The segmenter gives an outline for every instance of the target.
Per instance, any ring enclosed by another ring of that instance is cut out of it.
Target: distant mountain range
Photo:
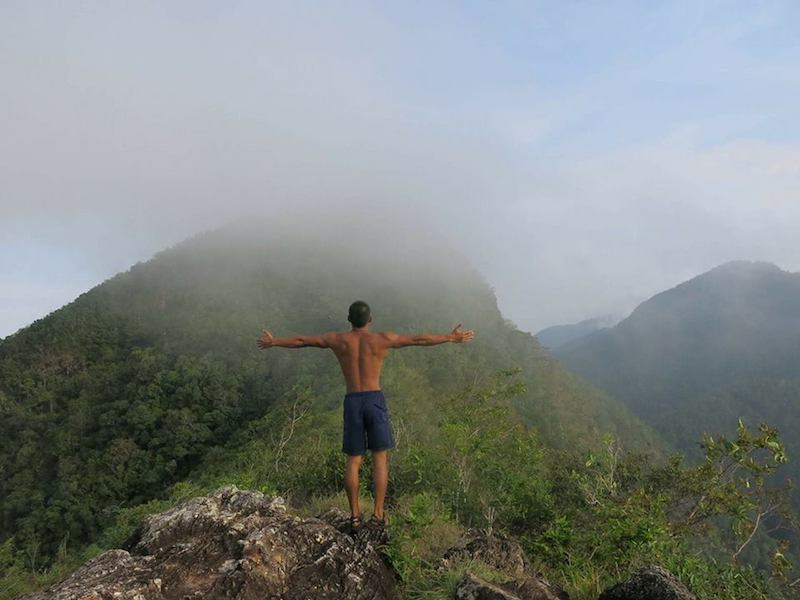
[[[584,337],[601,329],[612,327],[622,319],[615,317],[610,316],[597,317],[584,320],[577,323],[551,326],[541,330],[534,335],[543,347],[552,350],[562,348],[579,340]]]
[[[671,443],[693,456],[699,456],[697,441],[703,432],[734,431],[739,416],[754,426],[763,420],[777,427],[787,445],[790,460],[786,471],[795,480],[800,473],[800,274],[784,271],[772,263],[736,261],[726,263],[653,297],[639,305],[630,316],[612,328],[596,330],[567,344],[552,347],[552,353],[571,369],[621,401],[660,432]]]

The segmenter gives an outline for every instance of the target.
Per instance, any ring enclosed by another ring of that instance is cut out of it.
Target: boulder
[[[25,596],[26,600],[180,600],[188,598],[254,600],[273,599],[298,600],[312,599],[398,599],[395,574],[384,562],[374,544],[368,539],[353,539],[321,519],[296,517],[288,513],[282,499],[267,497],[257,492],[239,490],[234,486],[225,486],[206,496],[192,499],[162,513],[148,516],[125,549],[109,550],[92,559],[67,579],[45,591]]]
[[[665,569],[659,566],[648,566],[639,569],[632,574],[630,578],[603,591],[597,600],[695,600],[695,596],[673,575]]]

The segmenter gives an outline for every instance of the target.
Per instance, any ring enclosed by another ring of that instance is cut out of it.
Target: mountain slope
[[[429,231],[389,233],[383,228],[354,227],[344,232],[308,227],[298,234],[276,222],[253,220],[196,236],[106,281],[55,312],[0,341],[0,543],[14,534],[16,547],[25,552],[32,568],[49,560],[62,544],[77,545],[94,538],[119,510],[158,497],[167,486],[248,440],[250,424],[265,418],[293,398],[310,398],[312,415],[320,424],[320,435],[337,436],[343,385],[334,355],[318,349],[257,351],[254,341],[264,326],[278,335],[313,333],[346,327],[346,307],[357,298],[373,306],[374,328],[402,331],[449,331],[457,321],[477,332],[471,345],[401,350],[387,358],[383,382],[395,419],[406,434],[422,439],[434,433],[437,399],[497,369],[521,368],[528,388],[516,401],[520,416],[551,446],[576,449],[592,446],[604,431],[614,432],[632,448],[660,448],[655,435],[617,402],[577,380],[541,350],[533,337],[516,329],[500,315],[493,292],[464,260]]]
[[[565,364],[627,405],[680,449],[698,455],[697,441],[703,432],[728,431],[734,429],[740,416],[753,424],[765,420],[778,427],[790,453],[789,475],[800,474],[795,458],[800,452],[800,343],[800,274],[787,272],[769,263],[737,261],[724,264],[644,302],[626,319],[613,328],[597,332],[555,353]]]

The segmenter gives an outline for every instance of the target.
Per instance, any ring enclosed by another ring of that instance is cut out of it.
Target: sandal
[[[383,518],[379,518],[374,514],[372,515],[366,525],[372,529],[384,530],[388,524],[388,520],[384,512]]]
[[[356,515],[350,517],[350,530],[352,534],[356,533],[361,530],[364,525],[363,516],[363,512]]]

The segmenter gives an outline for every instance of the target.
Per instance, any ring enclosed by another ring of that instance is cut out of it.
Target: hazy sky
[[[503,314],[527,330],[608,313],[625,314],[647,297],[732,258],[769,260],[790,271],[800,270],[800,41],[800,2],[317,2],[49,2],[0,0],[0,337],[16,331],[119,271],[192,234],[254,211],[297,211],[311,222],[332,212],[385,215],[388,208],[414,214],[420,223],[431,223],[469,256],[495,288]]]

